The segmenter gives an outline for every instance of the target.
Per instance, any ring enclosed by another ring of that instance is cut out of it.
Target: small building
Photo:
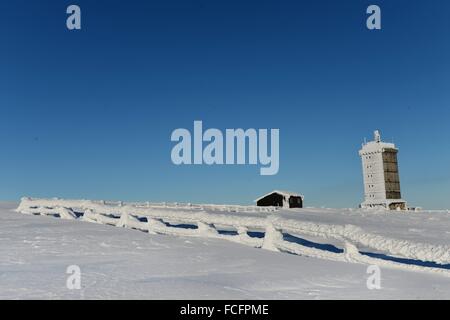
[[[359,206],[363,208],[372,208],[381,207],[393,210],[407,210],[407,203],[401,197],[399,172],[397,156],[398,150],[393,143],[387,143],[382,141],[379,131],[374,131],[374,140],[363,144],[362,148],[359,152],[362,162],[365,201]]]
[[[285,191],[275,190],[266,194],[255,200],[257,206],[270,206],[288,208],[303,208],[304,196],[299,194]]]

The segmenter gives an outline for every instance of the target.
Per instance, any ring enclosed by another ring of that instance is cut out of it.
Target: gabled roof
[[[292,192],[286,191],[276,190],[274,190],[260,197],[253,201],[255,201],[256,202],[274,193],[280,194],[281,195],[287,198],[292,197],[290,196],[297,197],[301,197],[303,201],[304,197],[304,196],[300,194]]]

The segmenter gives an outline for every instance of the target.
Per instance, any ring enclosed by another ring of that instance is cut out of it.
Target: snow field
[[[374,258],[360,253],[360,248],[400,258],[432,262],[443,265],[450,264],[450,246],[445,244],[427,243],[402,239],[366,231],[363,227],[347,223],[341,224],[306,221],[302,214],[295,212],[281,212],[268,208],[261,210],[257,207],[233,206],[193,205],[129,204],[120,203],[113,204],[102,201],[23,198],[16,211],[26,214],[58,216],[63,219],[78,220],[140,230],[153,234],[223,239],[266,250],[286,252],[309,257],[363,264],[375,264],[386,267],[434,273],[450,277],[450,269],[408,264]],[[285,233],[301,237],[320,239],[322,243],[335,243],[343,252],[334,252],[305,246],[283,239]],[[249,236],[249,231],[259,230],[265,233],[261,238]],[[325,214],[316,209],[316,215],[320,217]],[[176,227],[178,225],[189,225],[189,228]],[[224,233],[220,231],[225,229],[232,232]],[[353,211],[354,220],[358,217]],[[328,213],[327,219],[333,213]],[[404,220],[408,220],[406,213]]]

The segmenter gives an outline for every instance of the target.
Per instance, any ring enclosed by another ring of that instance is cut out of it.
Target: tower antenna
[[[378,143],[381,142],[381,136],[379,130],[375,130],[374,133],[374,141]]]

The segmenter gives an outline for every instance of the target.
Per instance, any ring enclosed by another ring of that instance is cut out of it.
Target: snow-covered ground
[[[254,248],[250,246],[217,238],[177,236],[145,233],[135,230],[87,222],[80,220],[68,220],[42,216],[26,215],[14,212],[17,203],[2,203],[0,207],[0,299],[172,299],[323,299],[330,298],[345,299],[349,298],[362,299],[450,299],[450,277],[445,273],[396,269],[381,264],[381,289],[369,290],[366,285],[367,277],[367,264],[316,258]],[[429,213],[365,212],[361,210],[306,209],[271,213],[279,216],[281,221],[291,221],[298,230],[305,230],[311,242],[316,240],[314,231],[330,230],[351,240],[355,240],[360,251],[381,252],[385,250],[413,256],[424,256],[428,247],[432,252],[428,255],[447,263],[447,249],[450,244],[450,216],[447,212]],[[81,267],[81,290],[69,290],[66,286],[67,277],[66,270],[71,264]],[[340,245],[335,237],[330,237],[326,243]],[[224,213],[234,217],[238,214]],[[173,215],[171,211],[163,214]],[[366,238],[364,232],[370,235]]]

